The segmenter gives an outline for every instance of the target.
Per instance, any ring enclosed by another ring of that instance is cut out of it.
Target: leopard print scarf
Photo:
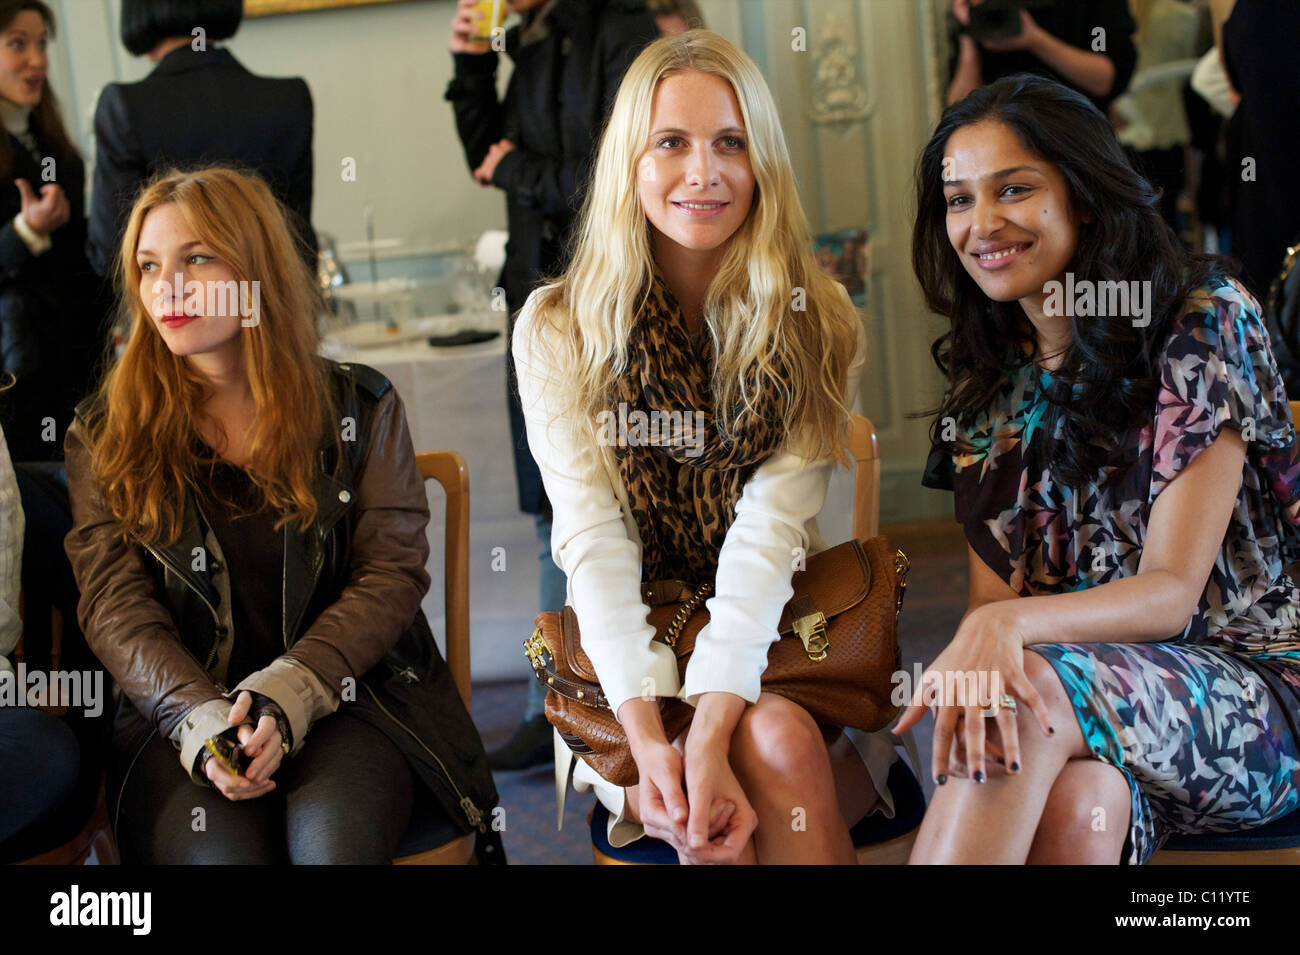
[[[630,366],[617,382],[614,391],[615,408],[608,417],[602,439],[614,445],[618,468],[642,542],[642,580],[679,579],[695,585],[713,579],[723,539],[735,517],[735,506],[746,483],[760,464],[778,449],[784,438],[784,401],[768,389],[755,402],[757,414],[746,414],[736,424],[734,442],[721,442],[714,427],[711,376],[714,360],[712,341],[707,328],[693,339],[678,303],[657,272],[649,296],[634,324],[629,339]],[[746,380],[753,383],[752,369]]]

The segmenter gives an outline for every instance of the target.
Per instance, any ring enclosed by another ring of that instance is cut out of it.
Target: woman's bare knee
[[[785,699],[764,693],[758,702],[746,709],[732,736],[731,757],[733,768],[738,774],[753,778],[776,778],[796,785],[801,781],[819,779],[829,780],[829,759],[822,735],[816,723],[802,707]]]
[[[1130,793],[1124,775],[1115,767],[1094,759],[1080,758],[1070,760],[1059,775],[1050,792],[1038,825],[1027,862],[1031,864],[1113,864],[1118,861],[1129,824]]]

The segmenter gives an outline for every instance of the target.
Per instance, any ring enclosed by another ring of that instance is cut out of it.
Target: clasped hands
[[[684,753],[667,742],[646,744],[633,754],[639,771],[639,814],[647,835],[665,841],[676,849],[682,862],[688,864],[723,864],[737,861],[757,825],[757,817],[728,762],[728,744],[711,740],[692,740],[688,734]]]
[[[943,784],[949,775],[970,777],[978,783],[987,780],[985,756],[992,755],[1009,775],[1022,770],[1016,702],[1026,705],[1046,737],[1054,734],[1046,705],[1024,670],[1024,650],[1027,634],[1014,599],[985,604],[968,613],[948,646],[922,675],[922,679],[893,732],[901,734],[919,723],[927,709],[932,709],[935,720],[931,770],[937,784]],[[999,705],[1000,698],[1010,695],[1014,705]]]
[[[240,692],[230,710],[227,719],[231,727],[237,727],[237,737],[244,754],[254,759],[241,776],[231,773],[204,749],[203,772],[215,788],[231,801],[254,799],[273,790],[276,786],[271,777],[279,767],[289,741],[282,738],[275,712],[279,708],[272,702],[264,698],[256,714],[256,726],[249,717],[253,704],[252,694],[247,690]]]

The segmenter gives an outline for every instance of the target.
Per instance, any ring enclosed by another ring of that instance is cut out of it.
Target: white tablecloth
[[[536,539],[533,518],[519,511],[506,405],[504,337],[489,342],[453,348],[433,348],[422,342],[383,348],[322,350],[332,358],[363,363],[387,375],[405,404],[415,450],[457,450],[467,461],[471,488],[470,557],[470,618],[472,672],[476,681],[530,676],[531,670],[521,649],[537,612],[540,543]],[[423,605],[441,645],[443,641],[443,544],[445,499],[436,481],[428,486],[431,517],[429,530],[431,587]],[[818,525],[828,545],[846,540],[851,532],[852,481],[850,472],[837,468]],[[502,548],[504,570],[493,570],[494,548]]]

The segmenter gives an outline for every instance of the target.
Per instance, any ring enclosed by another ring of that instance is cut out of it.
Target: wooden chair
[[[925,811],[924,793],[916,777],[900,759],[890,770],[888,786],[895,803],[895,816],[891,820],[873,812],[850,831],[860,865],[905,865]],[[876,430],[868,418],[860,414],[852,416],[848,447],[854,460],[853,536],[865,540],[879,534],[879,503],[880,463]],[[677,853],[667,843],[646,837],[624,847],[612,848],[607,839],[608,810],[598,801],[589,819],[595,863],[605,865],[677,864]],[[906,747],[914,769],[919,769],[919,758],[910,732],[895,739]]]
[[[446,637],[446,661],[467,711],[471,708],[469,625],[469,539],[470,495],[467,463],[456,451],[441,450],[416,454],[416,461],[423,478],[440,482],[446,496],[446,512],[444,550],[444,630]],[[393,861],[394,865],[466,865],[474,858],[475,833],[464,834],[454,827],[441,811],[427,802],[423,806],[418,799],[408,828],[397,848]]]
[[[120,861],[107,811],[104,780],[101,774],[95,802],[91,814],[79,833],[68,841],[36,856],[14,863],[18,865],[84,865],[92,852],[99,865],[117,865]],[[50,664],[51,670],[59,670],[62,656],[63,619],[58,607],[51,607],[51,635]],[[13,655],[15,665],[25,659],[24,638],[20,637]],[[42,706],[43,710],[58,718],[66,715],[66,706]],[[24,595],[20,592],[19,601],[19,615],[24,621],[26,612]]]
[[[887,820],[877,814],[869,815],[854,831],[859,864],[884,865],[906,864],[925,809],[924,793],[915,774],[921,771],[919,752],[911,731],[894,737],[905,749],[912,764],[910,772],[903,762],[896,762],[890,774],[889,787],[894,797],[896,814],[895,819]],[[854,461],[853,536],[861,541],[879,535],[880,474],[881,470],[877,433],[871,421],[863,415],[856,413],[850,421],[849,448]],[[880,823],[865,829],[866,824],[874,821]]]

